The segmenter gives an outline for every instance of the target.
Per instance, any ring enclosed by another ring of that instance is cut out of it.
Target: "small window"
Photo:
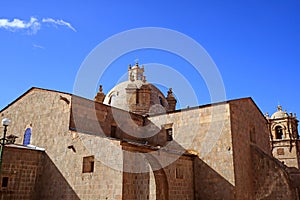
[[[276,126],[275,131],[275,136],[276,138],[274,139],[283,139],[283,131],[281,126]]]
[[[108,104],[110,105],[114,104],[115,99],[116,95],[114,94],[113,94],[109,97],[109,101]]]
[[[183,179],[183,171],[182,166],[177,166],[176,169],[175,175],[176,179]]]
[[[83,157],[83,164],[82,173],[90,173],[94,171],[94,156],[86,156],[88,157]]]
[[[159,100],[161,105],[164,106],[162,97],[160,96],[159,95]]]
[[[173,139],[173,132],[172,128],[168,128],[167,130],[166,128],[167,140],[168,141],[172,141]]]
[[[278,148],[277,151],[277,155],[284,155],[284,149],[282,148]]]
[[[116,131],[117,127],[113,125],[111,127],[111,135],[110,136],[114,138],[116,138]]]
[[[4,188],[8,187],[8,183],[9,179],[8,177],[3,177],[2,180],[2,188]]]

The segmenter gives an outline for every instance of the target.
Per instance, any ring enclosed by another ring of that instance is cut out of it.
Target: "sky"
[[[125,31],[139,29],[147,27],[156,27],[175,31],[184,35],[201,45],[213,61],[220,75],[226,95],[223,100],[251,97],[263,113],[274,113],[278,104],[288,111],[300,114],[299,69],[300,57],[300,1],[286,0],[235,0],[212,0],[208,1],[198,0],[181,1],[135,0],[121,1],[83,0],[45,1],[35,0],[0,0],[0,67],[1,71],[0,86],[0,110],[32,87],[37,87],[70,93],[74,93],[74,85],[88,56],[106,40]],[[197,97],[197,102],[190,102],[190,94],[177,95],[187,87],[183,84],[181,88],[173,89],[175,94],[181,101],[180,107],[192,106],[206,104],[213,102],[208,84],[203,74],[199,74],[196,67],[179,55],[159,49],[142,48],[125,54],[120,54],[107,66],[100,66],[101,61],[106,59],[110,53],[117,51],[118,45],[107,47],[108,51],[96,56],[99,60],[99,67],[94,61],[95,74],[100,77],[91,90],[96,94],[98,85],[102,83],[105,94],[119,81],[126,76],[128,64],[135,64],[136,58],[140,64],[145,64],[145,74],[149,83],[155,77],[147,76],[147,71],[155,70],[158,79],[166,82],[156,82],[157,86],[161,88],[166,95],[167,88],[179,82],[177,78],[170,75],[165,69],[172,69],[187,81]],[[185,47],[186,43],[174,41],[174,45]],[[100,76],[97,71],[98,67],[106,71]],[[126,42],[133,44],[138,41],[132,40]],[[88,82],[89,75],[85,78]],[[155,37],[149,34],[149,38]]]

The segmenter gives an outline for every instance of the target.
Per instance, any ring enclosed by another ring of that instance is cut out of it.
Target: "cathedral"
[[[236,200],[271,199],[299,200],[300,188],[300,153],[297,114],[287,113],[280,105],[272,115],[263,114],[251,98],[244,98],[176,110],[176,93],[171,87],[165,95],[154,85],[147,82],[144,67],[137,64],[128,67],[128,80],[117,85],[104,95],[102,84],[93,100],[63,92],[33,87],[0,111],[2,119],[10,118],[11,122],[7,129],[5,144],[1,149],[2,161],[1,159],[0,199],[33,199],[132,200],[153,200],[232,199]]]

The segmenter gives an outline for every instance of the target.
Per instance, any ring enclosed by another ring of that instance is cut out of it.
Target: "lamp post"
[[[2,121],[2,126],[3,124],[4,128],[3,138],[1,138],[1,144],[0,159],[0,175],[2,172],[2,163],[4,148],[6,135],[7,129],[7,125],[8,127],[11,122],[11,120],[7,118],[4,118]]]

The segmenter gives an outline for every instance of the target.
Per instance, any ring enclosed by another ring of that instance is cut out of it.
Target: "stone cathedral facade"
[[[117,85],[104,95],[101,85],[93,101],[67,93],[33,87],[6,107],[1,110],[1,118],[11,118],[12,123],[8,128],[8,134],[16,140],[5,144],[0,182],[1,186],[0,191],[1,199],[92,199],[115,200],[156,199],[162,200],[215,199],[299,199],[300,182],[298,121],[295,114],[288,113],[279,106],[277,111],[272,115],[263,115],[251,98],[246,98],[176,110],[176,99],[171,88],[165,95],[156,87],[147,81],[144,75],[144,67],[137,64],[128,68],[128,80]]]

